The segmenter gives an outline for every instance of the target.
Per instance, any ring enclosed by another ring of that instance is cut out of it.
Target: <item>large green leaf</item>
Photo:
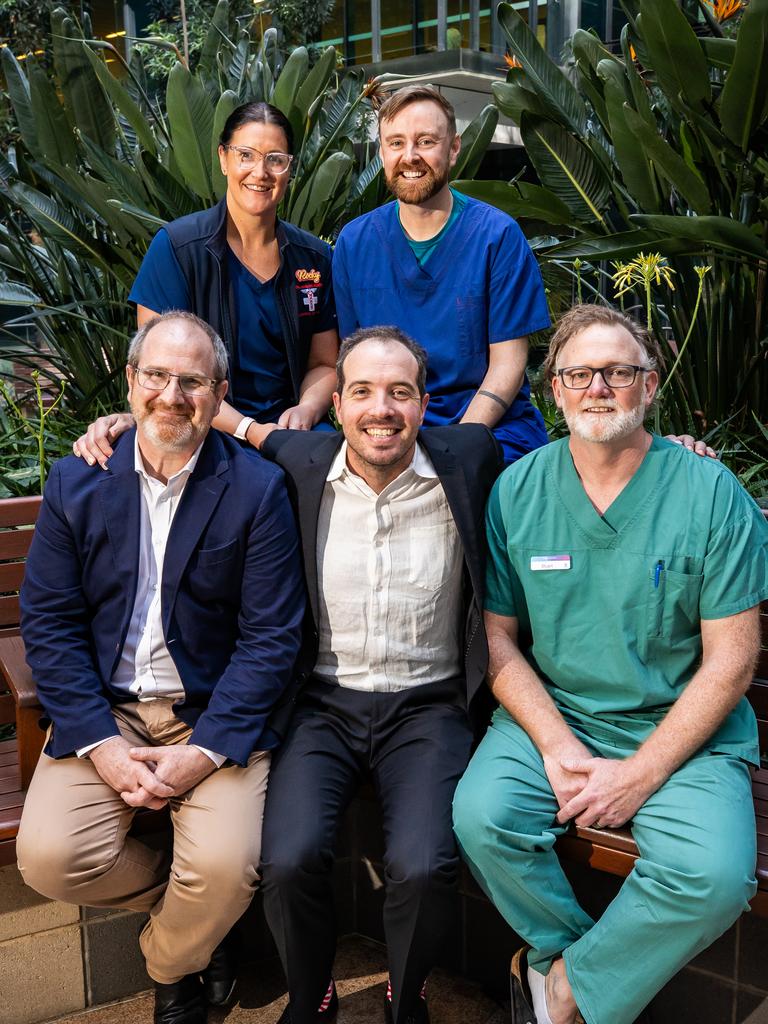
[[[632,53],[629,31],[629,25],[624,25],[621,34],[621,43],[627,80],[632,94],[634,108],[649,125],[655,126],[655,119],[650,105],[648,85],[638,72]]]
[[[229,5],[228,0],[219,0],[213,14],[201,51],[197,66],[200,71],[207,75],[213,74],[216,64],[216,57],[222,42],[226,37],[229,20]]]
[[[225,194],[227,187],[226,177],[222,174],[218,152],[219,140],[227,118],[239,104],[238,96],[232,90],[226,90],[220,96],[215,109],[211,141],[211,169],[213,186],[217,198],[221,198]]]
[[[59,9],[52,17],[54,53],[60,55],[56,66],[63,69],[58,82],[73,124],[85,135],[110,154],[114,154],[117,131],[113,109],[92,67],[82,35],[71,17],[62,17]]]
[[[634,258],[641,251],[651,249],[664,255],[681,254],[698,251],[698,247],[690,242],[669,236],[665,237],[650,230],[632,230],[595,238],[585,236],[559,243],[547,250],[547,258],[564,262],[579,258],[591,262]]]
[[[119,161],[105,152],[92,141],[85,136],[81,136],[83,145],[87,156],[87,161],[91,168],[108,186],[113,198],[127,201],[140,206],[145,205],[148,199],[147,193],[139,176],[131,165],[123,161]]]
[[[196,77],[191,75],[186,67],[177,62],[170,72],[167,89],[166,103],[175,158],[186,183],[204,200],[209,201],[214,198],[211,176],[211,142],[214,114],[212,106],[202,82]]]
[[[330,155],[307,180],[293,207],[291,220],[298,226],[316,233],[321,231],[326,215],[324,208],[338,198],[339,194],[350,180],[353,166],[352,158],[343,153],[337,152]]]
[[[39,155],[36,124],[32,108],[29,85],[20,64],[9,47],[5,46],[0,51],[0,65],[5,78],[6,87],[22,137],[26,146],[33,155]]]
[[[77,150],[74,135],[49,78],[33,58],[28,58],[27,65],[29,80],[32,110],[37,130],[37,151],[35,155],[43,159],[63,165],[75,165],[77,161]]]
[[[551,192],[543,187],[524,182],[508,183],[498,181],[456,180],[452,185],[464,194],[490,204],[516,218],[526,218],[543,221],[555,225],[567,225],[571,223],[572,215],[567,205]]]
[[[671,102],[676,103],[679,94],[692,106],[697,107],[710,101],[711,93],[707,61],[696,36],[688,21],[675,0],[641,0],[642,21],[641,26],[642,37],[659,84],[667,94]]]
[[[156,144],[154,136],[144,115],[139,107],[122,84],[109,70],[106,64],[87,44],[83,43],[87,58],[90,62],[95,74],[106,94],[134,131],[140,144],[152,153],[156,153]]]
[[[698,244],[700,250],[711,247],[752,259],[768,260],[768,250],[761,240],[745,225],[729,218],[718,216],[679,217],[659,215],[633,215],[632,220],[642,226],[664,234],[674,234],[679,238]]]
[[[542,183],[567,205],[573,217],[582,222],[598,221],[605,228],[603,212],[609,202],[610,188],[599,164],[588,148],[558,123],[523,112],[521,130],[524,144]]]
[[[17,282],[0,281],[0,304],[13,306],[22,305],[33,305],[41,303],[40,297],[34,292],[25,286]]]
[[[736,53],[736,39],[704,36],[698,39],[711,66],[725,70],[730,70]]]
[[[625,111],[627,92],[622,81],[617,79],[607,62],[602,62],[598,67],[598,73],[605,79],[604,91],[615,157],[626,189],[640,210],[657,212],[659,208],[659,198],[655,184],[652,169],[643,147],[638,146],[635,134],[628,126]]]
[[[275,86],[271,102],[282,111],[291,123],[295,139],[300,143],[304,129],[304,116],[299,109],[296,102],[300,87],[307,75],[309,64],[308,53],[306,47],[300,46],[294,49],[289,56],[280,74]]]
[[[493,98],[502,113],[513,120],[518,127],[523,110],[546,117],[548,113],[548,107],[542,101],[537,94],[526,88],[522,83],[514,81],[509,82],[494,82],[491,87]]]
[[[745,152],[751,147],[750,142],[753,133],[765,117],[768,98],[768,0],[750,0],[739,27],[733,64],[726,77],[726,81],[720,100],[719,114],[724,133]]]
[[[461,136],[461,147],[457,161],[451,172],[451,180],[460,176],[471,178],[476,174],[493,136],[495,130],[498,123],[499,111],[494,105],[486,105],[465,129]]]
[[[635,135],[638,145],[642,146],[646,157],[654,163],[657,168],[695,211],[702,214],[711,212],[711,200],[707,187],[698,173],[692,169],[678,153],[627,104],[624,105],[624,114],[629,131]]]
[[[304,121],[308,118],[310,108],[315,100],[324,93],[336,68],[337,54],[335,47],[329,46],[323,52],[300,85],[294,101],[295,106]]]
[[[550,118],[564,121],[572,131],[579,135],[585,135],[588,118],[586,105],[575,88],[558,67],[547,55],[526,23],[509,3],[501,3],[497,10],[497,17],[508,38],[510,49],[523,67],[531,83],[548,109]]]

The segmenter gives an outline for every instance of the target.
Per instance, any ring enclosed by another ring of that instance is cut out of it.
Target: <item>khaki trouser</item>
[[[89,758],[68,757],[57,761],[42,753],[26,798],[17,843],[18,865],[26,883],[51,899],[98,907],[118,907],[151,913],[139,939],[151,978],[166,985],[207,967],[212,952],[247,908],[257,884],[262,821],[270,759],[269,752],[254,752],[245,768],[225,764],[182,796],[169,801],[174,835],[172,858],[127,835],[135,812],[101,779]],[[186,742],[192,730],[173,714],[169,700],[157,700],[120,705],[113,710],[121,734],[135,746],[166,745]]]

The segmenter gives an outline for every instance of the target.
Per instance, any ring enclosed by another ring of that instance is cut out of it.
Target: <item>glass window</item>
[[[417,24],[416,37],[416,53],[431,52],[437,50],[437,0],[415,0],[416,20]]]
[[[347,41],[347,58],[349,63],[370,63],[372,59],[371,14],[371,8],[368,0],[350,0],[346,5],[347,15],[346,29]]]
[[[393,59],[412,55],[414,51],[414,5],[413,0],[384,0],[381,6],[381,42],[383,59]]]

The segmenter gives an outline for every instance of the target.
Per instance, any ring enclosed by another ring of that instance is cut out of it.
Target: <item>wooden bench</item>
[[[41,498],[0,499],[0,673],[11,691],[0,694],[0,725],[16,721],[16,738],[0,743],[0,866],[15,862],[15,841],[25,794],[43,743],[44,735],[38,724],[41,712],[32,678],[24,658],[23,644],[19,635],[19,603],[16,594],[23,578],[24,562],[41,502]],[[752,903],[752,910],[763,916],[768,916],[768,601],[761,606],[762,648],[756,676],[748,695],[758,718],[763,765],[753,773],[753,791],[757,821],[759,890]],[[617,830],[574,827],[558,841],[558,851],[564,858],[588,865],[597,870],[624,877],[629,874],[639,853],[628,829]],[[161,816],[152,814],[145,817],[155,819]]]

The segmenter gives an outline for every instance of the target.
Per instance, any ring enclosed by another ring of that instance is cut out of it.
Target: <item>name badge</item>
[[[532,556],[530,564],[531,571],[540,571],[567,570],[571,568],[571,559],[570,555],[565,554],[563,555]]]

